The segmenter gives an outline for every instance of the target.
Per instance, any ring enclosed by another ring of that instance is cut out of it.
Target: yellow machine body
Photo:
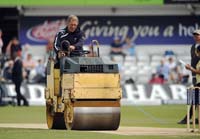
[[[122,90],[120,84],[120,76],[118,72],[112,72],[113,68],[113,65],[107,65],[108,68],[99,66],[95,67],[97,65],[93,64],[92,66],[84,65],[77,68],[77,64],[70,64],[75,67],[71,70],[66,69],[71,67],[69,65],[67,62],[63,64],[64,66],[63,70],[54,68],[54,60],[49,60],[48,64],[47,75],[47,84],[45,90],[46,108],[47,124],[49,129],[63,129],[88,130],[114,130],[118,129],[120,122],[120,100],[122,96]],[[90,61],[87,63],[94,63],[92,58],[88,58],[85,62]],[[71,62],[73,59],[66,58],[65,61]],[[96,72],[87,72],[87,67],[91,71],[95,71]],[[93,60],[98,63],[99,59],[97,58]],[[78,59],[79,63],[83,59]]]

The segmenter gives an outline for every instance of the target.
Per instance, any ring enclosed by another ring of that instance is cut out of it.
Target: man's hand
[[[58,58],[64,57],[65,55],[65,53],[61,51],[59,51],[58,54]]]
[[[69,47],[70,52],[71,51],[75,50],[75,46],[71,45]]]
[[[188,64],[186,64],[185,67],[186,69],[191,70],[193,68]]]

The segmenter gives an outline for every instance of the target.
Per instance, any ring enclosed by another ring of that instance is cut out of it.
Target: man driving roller
[[[67,54],[60,50],[71,51],[70,56],[79,56],[82,54],[74,51],[81,51],[83,50],[82,46],[83,46],[85,40],[85,36],[83,32],[80,29],[78,25],[79,24],[79,20],[77,16],[73,15],[70,15],[67,19],[67,26],[63,29],[59,31],[56,35],[54,43],[54,50],[56,54],[56,59],[57,61],[55,67],[59,67],[59,59]]]

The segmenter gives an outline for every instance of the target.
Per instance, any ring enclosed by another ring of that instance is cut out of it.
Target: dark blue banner
[[[164,0],[164,4],[200,4],[200,0]]]
[[[193,44],[192,32],[196,29],[200,28],[200,16],[87,16],[80,16],[80,25],[81,29],[85,31],[86,37],[86,44],[90,44],[91,40],[95,39],[99,40],[100,44],[110,44],[115,36],[120,37],[122,42],[127,36],[132,38],[137,45],[150,45],[163,44],[163,45],[167,44],[171,45],[176,44]],[[46,44],[48,39],[54,39],[55,35],[57,31],[65,26],[65,21],[66,17],[22,17],[20,24],[20,40],[22,44],[27,43],[37,45],[42,44]]]

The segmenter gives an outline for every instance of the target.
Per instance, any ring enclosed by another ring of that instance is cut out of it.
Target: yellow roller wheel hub
[[[67,129],[71,129],[72,128],[73,118],[73,106],[71,102],[69,101],[68,100],[65,104],[64,117],[65,123],[65,127],[66,125]]]
[[[59,113],[53,112],[53,107],[51,105],[47,104],[46,105],[46,113],[47,125],[49,129],[66,129],[65,123],[64,121],[64,117],[63,113]]]

